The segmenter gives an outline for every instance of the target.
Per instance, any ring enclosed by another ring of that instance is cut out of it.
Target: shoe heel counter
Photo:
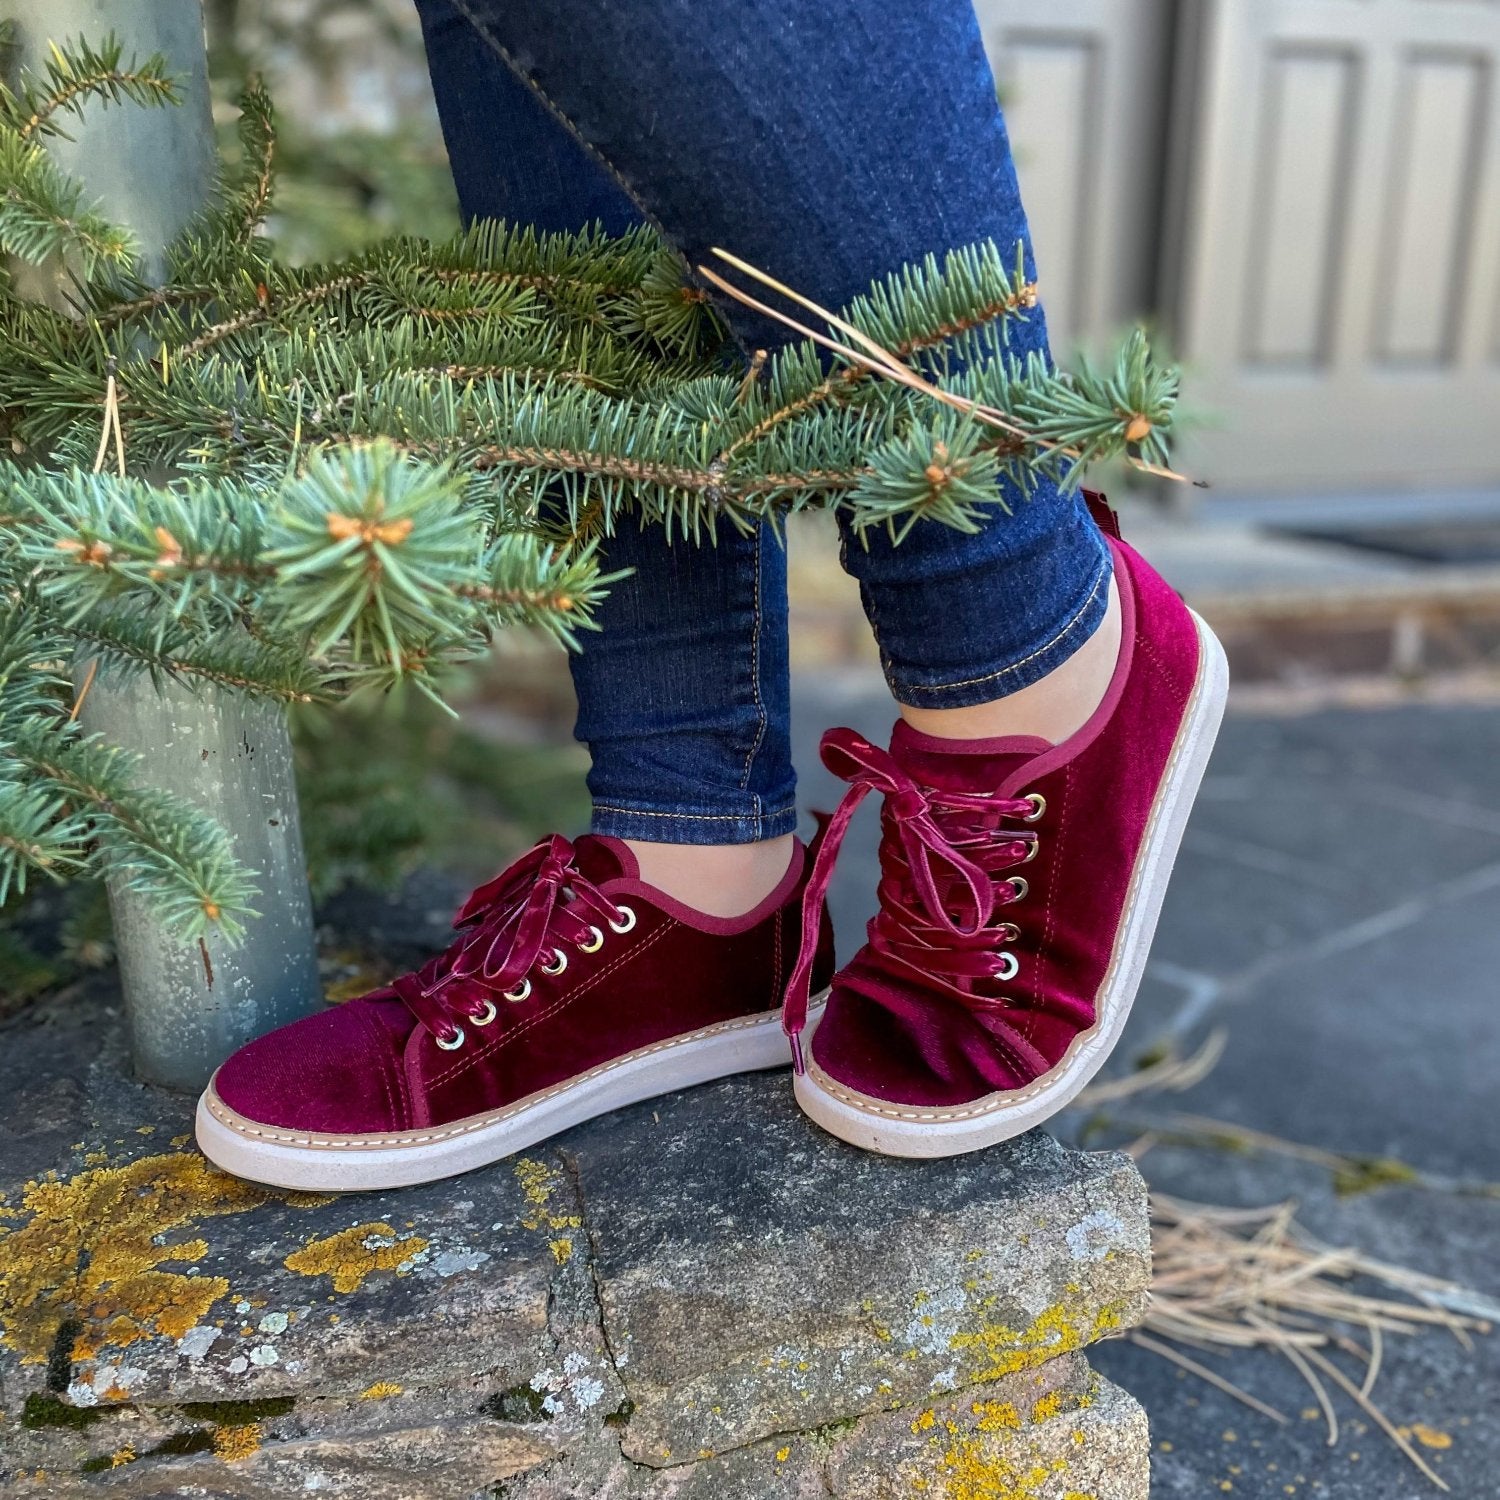
[[[1170,682],[1173,693],[1187,697],[1200,670],[1201,644],[1192,613],[1182,597],[1141,554],[1125,542],[1112,542],[1117,568],[1128,571],[1132,595],[1136,649],[1145,647],[1160,673]]]

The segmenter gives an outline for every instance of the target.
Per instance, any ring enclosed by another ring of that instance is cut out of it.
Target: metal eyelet
[[[1036,858],[1039,850],[1039,840],[1033,838],[1029,843],[1027,852],[1020,862],[1025,863],[1030,862]]]
[[[566,969],[568,961],[567,954],[560,949],[553,949],[553,962],[541,964],[541,972],[549,976],[555,976],[560,974]]]
[[[628,906],[620,905],[618,909],[623,915],[622,920],[618,923],[610,919],[608,924],[611,930],[618,934],[626,933],[632,930],[636,924],[637,918],[635,911]]]
[[[1038,821],[1046,812],[1047,804],[1045,797],[1038,793],[1028,793],[1021,799],[1026,801],[1032,805],[1033,811],[1029,814],[1023,815],[1023,820],[1029,823]]]
[[[1029,893],[1029,882],[1023,877],[1016,876],[1009,879],[1014,893],[1012,899],[1017,902],[1024,899]]]
[[[523,978],[517,986],[503,992],[504,997],[508,1002],[517,1003],[525,1001],[530,995],[532,990],[531,981],[527,978]]]
[[[1013,942],[1018,941],[1021,935],[1020,928],[1014,923],[1007,922],[1002,924],[998,930],[998,936],[1002,942]]]
[[[603,934],[599,928],[591,925],[589,929],[592,936],[590,940],[578,943],[579,952],[591,954],[598,951],[603,945]]]
[[[993,977],[1002,981],[1007,981],[1016,977],[1020,970],[1020,963],[1014,954],[1009,952],[1002,952],[1000,957],[1008,967],[996,972]]]
[[[486,999],[484,1010],[478,1014],[470,1016],[471,1025],[482,1028],[490,1025],[497,1017],[498,1011],[492,1000]]]
[[[436,1045],[443,1050],[454,1051],[462,1047],[465,1041],[465,1033],[462,1027],[455,1027],[454,1034],[451,1039],[446,1040],[441,1037],[435,1037]]]

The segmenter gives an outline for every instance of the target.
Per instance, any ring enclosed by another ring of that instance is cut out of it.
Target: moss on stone
[[[806,1436],[810,1442],[826,1447],[830,1447],[856,1431],[860,1424],[860,1417],[851,1417],[821,1425],[808,1431]]]
[[[520,1424],[551,1421],[551,1414],[545,1409],[545,1394],[526,1384],[521,1384],[490,1396],[481,1404],[481,1411],[495,1420]]]
[[[623,1430],[628,1424],[636,1409],[635,1403],[626,1397],[615,1410],[604,1417],[604,1425],[615,1430]]]
[[[186,1456],[212,1450],[214,1443],[212,1430],[208,1428],[197,1428],[174,1434],[142,1456]]]
[[[62,1401],[55,1396],[32,1393],[26,1397],[21,1418],[22,1426],[30,1430],[53,1428],[80,1430],[86,1429],[102,1419],[111,1408],[105,1407],[78,1407]]]
[[[1335,1171],[1333,1184],[1336,1194],[1341,1197],[1349,1197],[1388,1186],[1409,1185],[1419,1181],[1420,1175],[1415,1168],[1397,1158],[1383,1157],[1354,1157],[1346,1159],[1345,1164]]]
[[[161,1443],[139,1454],[129,1447],[114,1453],[102,1455],[86,1461],[80,1466],[79,1474],[90,1475],[108,1471],[143,1458],[187,1456],[215,1450],[215,1435],[211,1428],[195,1428],[169,1437]]]
[[[188,1417],[212,1423],[217,1426],[241,1426],[286,1415],[295,1408],[297,1398],[288,1396],[254,1399],[182,1403],[176,1408]]]

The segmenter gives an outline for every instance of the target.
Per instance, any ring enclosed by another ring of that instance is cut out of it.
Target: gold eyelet
[[[554,949],[552,962],[541,964],[541,972],[549,976],[555,976],[560,974],[566,969],[568,961],[567,954],[560,949]]]
[[[454,1051],[462,1047],[465,1041],[465,1033],[462,1027],[455,1027],[453,1038],[445,1040],[441,1037],[435,1037],[436,1044],[441,1050]]]
[[[1038,821],[1046,812],[1047,804],[1045,797],[1038,793],[1027,793],[1023,799],[1032,805],[1033,811],[1029,814],[1023,816],[1023,820],[1030,823]]]
[[[580,952],[591,954],[598,951],[603,945],[603,934],[597,926],[590,926],[591,939],[577,944]]]
[[[523,978],[516,987],[503,992],[504,998],[513,1003],[520,1003],[524,1001],[531,995],[532,987],[529,978]]]
[[[492,1000],[486,999],[485,1008],[480,1014],[469,1017],[472,1025],[482,1028],[490,1025],[497,1017],[498,1011]]]
[[[1018,941],[1021,935],[1019,927],[1013,923],[1007,922],[1002,924],[998,930],[999,939],[1004,942],[1013,942]]]
[[[1014,978],[1020,972],[1020,963],[1013,953],[1004,952],[999,956],[1008,965],[1003,971],[997,973],[993,976],[1003,982]]]
[[[620,905],[618,909],[623,915],[622,920],[618,923],[610,919],[608,924],[611,930],[618,934],[623,934],[632,930],[636,924],[637,918],[635,911],[628,906]]]
[[[1009,879],[1014,892],[1012,900],[1018,902],[1024,899],[1029,894],[1029,882],[1023,877],[1016,876]]]

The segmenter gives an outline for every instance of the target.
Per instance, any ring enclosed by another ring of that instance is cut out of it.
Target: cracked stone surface
[[[588,1209],[600,1293],[612,1349],[636,1407],[624,1443],[632,1459],[663,1464],[756,1440],[782,1429],[802,1430],[869,1410],[993,1378],[1139,1320],[1150,1275],[1139,1177],[1123,1157],[1073,1155],[1036,1133],[996,1151],[933,1163],[878,1159],[808,1127],[779,1080],[741,1078],[713,1090],[714,1131],[702,1130],[704,1097],[684,1094],[576,1132],[565,1145]],[[650,1161],[649,1212],[642,1212],[640,1163]]]
[[[745,1500],[806,1496],[1136,1500],[1145,1494],[1146,1428],[1136,1403],[1091,1372],[1080,1350],[1142,1315],[1149,1270],[1142,1184],[1126,1157],[1065,1150],[1040,1134],[958,1162],[902,1164],[869,1156],[826,1137],[799,1114],[784,1074],[735,1079],[598,1120],[532,1153],[452,1181],[401,1191],[329,1198],[256,1189],[210,1170],[189,1144],[191,1101],[131,1082],[109,979],[101,977],[5,1022],[0,1037],[0,1494],[265,1497],[321,1493],[379,1500],[559,1499],[576,1496]],[[419,912],[400,930],[409,942],[426,919]]]

